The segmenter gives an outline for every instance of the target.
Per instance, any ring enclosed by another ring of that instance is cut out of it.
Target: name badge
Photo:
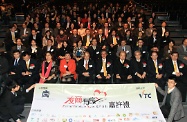
[[[65,65],[64,64],[64,68],[67,68],[69,66]]]

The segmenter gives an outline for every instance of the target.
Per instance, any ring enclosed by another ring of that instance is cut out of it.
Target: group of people
[[[187,57],[187,39],[184,39],[181,46],[177,47],[176,48],[175,43],[169,36],[169,32],[166,21],[162,22],[161,27],[155,27],[154,21],[156,18],[154,13],[147,19],[144,13],[143,9],[138,10],[132,0],[123,6],[117,4],[115,5],[111,3],[102,5],[94,4],[90,4],[81,8],[80,6],[76,4],[57,7],[58,6],[46,6],[40,9],[36,9],[32,15],[27,15],[25,21],[20,29],[16,23],[12,25],[6,35],[5,42],[6,53],[4,56],[0,56],[0,77],[8,77],[8,79],[13,80],[14,84],[9,84],[11,90],[15,90],[19,84],[20,90],[28,92],[33,89],[36,83],[44,83],[95,84],[110,84],[114,83],[118,84],[139,83],[156,83],[159,90],[164,89],[169,78],[174,76],[179,90],[182,94],[182,101],[186,101]],[[163,97],[158,91],[158,100],[162,101]],[[15,121],[18,118],[14,117]]]

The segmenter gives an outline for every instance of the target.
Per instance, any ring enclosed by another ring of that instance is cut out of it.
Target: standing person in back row
[[[176,80],[175,76],[172,76],[168,78],[168,83],[167,81],[168,87],[167,89],[166,87],[166,91],[164,91],[157,85],[159,84],[155,84],[155,86],[159,93],[160,92],[164,97],[164,98],[160,108],[165,118],[167,118],[167,122],[176,122],[174,121],[179,120],[184,117],[184,109],[182,105],[182,97],[180,92],[176,86],[177,83]]]

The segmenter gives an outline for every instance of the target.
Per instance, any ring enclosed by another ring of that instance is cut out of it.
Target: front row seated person
[[[40,71],[40,79],[39,83],[56,83],[57,81],[58,66],[57,66],[55,61],[53,61],[53,56],[52,52],[48,51],[47,51],[45,55],[45,59],[42,63]]]
[[[78,83],[81,84],[92,84],[94,80],[94,74],[95,68],[94,61],[90,59],[90,55],[89,52],[85,52],[84,54],[84,58],[78,61],[77,69],[78,79]]]
[[[22,86],[23,85],[31,85],[37,82],[38,82],[39,78],[39,66],[36,60],[31,58],[31,54],[30,53],[25,51],[25,52],[22,53],[23,60],[24,60],[22,64],[21,63],[22,67],[21,72],[22,74],[20,75],[22,75],[20,79],[18,80],[18,84]]]
[[[101,53],[101,58],[99,59],[98,60],[96,64],[96,83],[99,84],[109,84],[113,81],[111,80],[112,78],[112,69],[113,63],[112,65],[112,60],[107,57],[107,52],[106,50],[102,50]]]
[[[59,71],[60,69],[60,74],[62,83],[67,83],[74,84],[77,76],[76,73],[76,65],[75,60],[71,58],[71,56],[69,52],[66,52],[65,57],[64,59],[60,61],[60,67]]]
[[[7,86],[1,97],[0,102],[0,122],[9,121],[9,119],[13,119],[16,122],[21,122],[21,120],[20,120],[23,116],[19,115],[23,112],[24,108],[24,104],[25,98],[22,96],[16,93],[19,91],[20,87],[15,81],[9,80],[7,81],[5,82],[7,82]]]
[[[179,90],[176,86],[177,84],[176,80],[176,76],[172,76],[168,78],[168,83],[167,81],[168,86],[165,91],[160,88],[155,82],[155,86],[158,92],[162,94],[164,97],[163,101],[160,108],[165,118],[167,118],[167,122],[176,122],[174,121],[179,120],[184,117],[184,109],[182,103],[182,98],[181,94]]]
[[[131,72],[130,61],[126,59],[126,53],[125,51],[121,51],[120,53],[119,51],[119,57],[116,61],[113,66],[114,66],[114,75],[115,83],[118,84],[132,83],[133,82],[132,79]]]

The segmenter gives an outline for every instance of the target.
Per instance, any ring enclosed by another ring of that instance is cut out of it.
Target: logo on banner
[[[102,101],[106,100],[107,93],[99,90],[95,90],[93,93],[93,97],[85,98],[82,97],[84,96],[73,96],[68,98],[67,101],[63,102],[66,104],[77,104],[84,103],[86,105],[96,104],[98,102],[104,102]]]
[[[46,90],[42,92],[42,97],[45,97],[49,98],[50,92],[47,90]]]
[[[144,89],[140,95],[139,93],[140,98],[146,98],[144,99],[148,98],[151,98],[151,93],[145,93],[145,91]]]

